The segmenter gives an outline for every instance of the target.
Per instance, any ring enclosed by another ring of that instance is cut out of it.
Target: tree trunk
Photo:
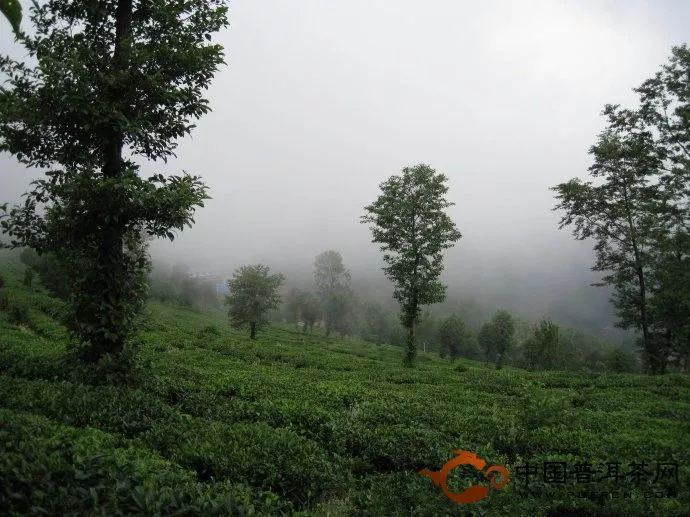
[[[414,365],[414,361],[417,353],[415,341],[415,325],[413,321],[408,329],[407,346],[404,364],[410,368]]]
[[[123,348],[128,329],[123,328],[122,314],[126,309],[122,305],[126,296],[123,290],[124,234],[119,222],[103,223],[103,230],[99,237],[98,267],[92,272],[91,293],[86,295],[93,298],[100,295],[104,302],[99,310],[89,309],[80,317],[93,320],[79,322],[102,328],[90,341],[84,355],[85,360],[95,362],[107,353],[119,354]],[[116,11],[114,50],[111,71],[114,77],[127,67],[132,26],[133,0],[119,0]],[[122,153],[124,135],[121,129],[111,129],[104,135],[103,148],[103,164],[102,171],[105,179],[117,178],[122,175],[123,164]],[[120,110],[118,105],[124,94],[117,88],[104,93],[112,104],[114,110]],[[108,203],[119,202],[113,199],[106,199],[101,213],[91,215],[102,218],[108,215]]]
[[[257,324],[255,322],[251,322],[250,325],[250,339],[252,339],[252,340],[256,339]]]
[[[647,309],[647,300],[646,285],[638,243],[635,234],[636,228],[633,222],[630,210],[630,203],[627,192],[627,187],[624,185],[623,195],[625,204],[626,216],[629,229],[631,233],[630,243],[633,250],[635,265],[635,271],[638,278],[639,285],[640,317],[640,325],[643,335],[643,346],[649,361],[650,373],[654,374],[659,373],[664,369],[665,364],[662,366],[658,348],[654,339],[649,330],[649,323]]]

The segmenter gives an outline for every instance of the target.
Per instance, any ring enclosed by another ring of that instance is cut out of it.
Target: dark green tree
[[[300,321],[302,322],[304,331],[313,331],[314,324],[322,317],[322,310],[318,300],[312,293],[305,292],[293,287],[288,292],[285,298],[285,313],[289,322],[293,323],[297,326]]]
[[[294,287],[288,291],[285,297],[284,304],[284,313],[288,322],[294,324],[298,329],[298,324],[300,320],[302,291]]]
[[[16,36],[20,36],[20,25],[22,17],[22,9],[19,0],[0,0],[0,11],[7,19],[9,21]]]
[[[635,358],[631,353],[618,347],[615,347],[606,353],[604,360],[605,364],[607,370],[618,373],[633,372],[635,371]]]
[[[313,332],[313,327],[320,318],[322,314],[322,310],[318,299],[311,293],[303,293],[300,299],[300,314],[301,318],[304,323],[304,331],[308,328],[310,332]]]
[[[440,347],[444,351],[444,355],[448,355],[452,363],[458,356],[462,355],[467,356],[471,355],[471,343],[470,336],[466,328],[464,321],[459,317],[454,314],[441,320],[438,330],[438,336]]]
[[[506,354],[513,344],[515,325],[513,318],[509,313],[503,310],[498,310],[489,322],[485,323],[480,330],[478,337],[479,344],[485,352],[487,359],[495,361],[497,370],[501,368]]]
[[[324,319],[326,330],[326,335],[329,336],[332,331],[335,323],[331,318],[343,312],[341,310],[344,306],[346,297],[343,290],[350,284],[350,272],[345,267],[340,253],[334,250],[327,250],[316,257],[314,264],[314,273],[317,290],[324,312]]]
[[[341,337],[352,335],[357,325],[357,300],[354,292],[348,285],[339,285],[334,288],[327,297],[324,306],[325,323],[327,336],[332,332],[338,332]]]
[[[108,355],[120,357],[132,333],[133,324],[146,298],[149,263],[146,244],[149,237],[175,238],[173,231],[193,224],[193,212],[208,197],[199,177],[154,175],[145,179],[139,176],[137,158],[156,162],[174,155],[177,140],[192,131],[194,121],[210,110],[203,94],[223,59],[222,46],[208,42],[213,34],[225,26],[227,9],[221,0],[193,0],[174,3],[139,0],[115,0],[108,2],[73,2],[49,0],[29,8],[35,35],[18,37],[34,65],[0,56],[0,72],[8,78],[0,92],[0,150],[13,154],[22,164],[47,170],[45,179],[37,180],[22,205],[8,211],[1,222],[3,231],[12,236],[12,246],[30,246],[42,254],[50,252],[69,267],[72,296],[70,326],[80,343],[80,358],[93,363]]]
[[[407,342],[405,364],[412,367],[416,354],[415,330],[423,306],[444,301],[446,288],[439,280],[443,267],[443,252],[462,237],[452,220],[443,210],[453,205],[444,198],[448,190],[445,175],[438,173],[427,165],[421,164],[414,167],[405,167],[400,175],[394,175],[380,185],[382,193],[376,201],[365,208],[366,214],[360,219],[364,223],[370,223],[374,242],[379,243],[384,254],[383,258],[387,266],[383,268],[386,276],[395,283],[394,298],[401,304],[401,321],[407,332]]]
[[[533,335],[529,337],[523,346],[523,356],[528,368],[533,369],[554,369],[561,363],[563,351],[562,345],[559,336],[559,326],[548,320],[544,319],[534,328]]]
[[[385,310],[381,304],[376,302],[368,302],[361,305],[361,319],[362,324],[361,331],[361,339],[378,344],[382,344],[390,341],[392,326],[389,312]]]
[[[669,355],[685,346],[690,315],[687,311],[690,284],[681,284],[690,278],[684,271],[688,268],[690,213],[690,97],[690,50],[685,45],[673,48],[670,62],[654,77],[635,89],[640,99],[639,108],[633,110],[610,104],[605,107],[607,126],[590,151],[595,160],[589,171],[596,182],[582,182],[578,178],[554,187],[559,201],[555,209],[566,211],[559,228],[574,225],[573,235],[580,240],[592,238],[595,242],[596,261],[593,270],[605,273],[600,284],[614,287],[613,301],[619,318],[617,326],[638,331],[646,369],[652,373],[664,373]],[[671,276],[676,276],[679,282],[668,282]]]
[[[229,293],[226,297],[226,303],[229,307],[229,316],[233,327],[237,329],[248,327],[250,331],[250,339],[255,339],[257,331],[268,323],[267,315],[269,311],[277,309],[280,305],[281,299],[279,292],[285,277],[281,274],[269,275],[269,267],[264,265],[241,266],[234,274],[232,279],[228,280]]]
[[[46,253],[39,256],[34,249],[26,248],[20,253],[20,260],[30,268],[37,272],[42,283],[53,295],[65,301],[69,300],[71,295],[69,267],[58,259],[53,253]]]

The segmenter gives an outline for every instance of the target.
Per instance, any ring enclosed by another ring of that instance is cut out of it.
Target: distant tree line
[[[494,364],[497,368],[508,365],[534,370],[552,370],[633,372],[640,369],[638,358],[630,351],[611,345],[585,333],[568,328],[562,328],[547,318],[535,324],[517,318],[503,310],[499,310],[487,322],[471,325],[456,314],[444,317],[435,316],[426,310],[419,316],[416,328],[416,347],[420,351],[437,353],[453,362],[458,358],[481,360]],[[356,338],[378,344],[387,344],[403,347],[407,346],[407,332],[393,309],[373,300],[364,299],[350,287],[350,276],[338,252],[330,250],[319,255],[315,263],[315,283],[311,290],[294,286],[289,288],[279,307],[270,314],[272,321],[287,323],[312,334],[315,328],[321,328],[325,335],[335,332],[342,338]],[[338,286],[330,300],[324,289],[325,285]],[[333,273],[328,281],[323,280],[328,277],[324,271]]]
[[[166,302],[173,302],[189,308],[200,309],[213,309],[222,307],[222,298],[218,295],[215,285],[190,276],[189,267],[183,264],[174,265],[171,272],[166,272],[162,266],[154,267],[149,277],[149,294],[151,298]]]
[[[378,344],[388,344],[403,348],[407,346],[407,332],[394,310],[377,301],[362,298],[350,285],[351,277],[338,251],[329,250],[317,256],[314,263],[314,282],[311,290],[291,286],[283,297],[280,292],[285,280],[282,275],[270,275],[268,267],[259,265],[239,268],[228,284],[230,292],[224,300],[216,291],[215,285],[190,277],[188,265],[178,264],[167,271],[162,266],[154,267],[149,279],[150,298],[199,310],[217,309],[226,304],[232,325],[238,328],[247,328],[253,337],[270,321],[300,326],[304,332],[314,332],[318,327],[326,336],[335,333],[342,338],[356,338]],[[470,323],[457,314],[441,317],[425,311],[420,315],[416,329],[417,350],[438,354],[452,362],[459,358],[487,361],[498,367],[509,365],[534,370],[552,370],[632,372],[641,369],[637,356],[629,351],[608,344],[583,332],[561,327],[547,318],[533,325],[500,309],[487,321]],[[32,273],[25,273],[24,284],[31,287],[34,275],[57,297],[67,301],[70,295],[68,278],[64,267],[56,257],[49,254],[40,255],[28,248],[21,252],[20,259]]]

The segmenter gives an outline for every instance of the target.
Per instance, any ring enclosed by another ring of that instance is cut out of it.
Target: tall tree
[[[226,297],[226,303],[229,307],[229,316],[233,327],[238,329],[248,327],[250,332],[250,339],[255,339],[257,331],[261,329],[268,321],[266,316],[269,311],[279,308],[281,299],[279,291],[284,281],[284,276],[280,274],[269,275],[269,266],[260,265],[244,266],[235,271],[232,279],[228,280],[229,293]]]
[[[345,300],[345,293],[344,289],[349,285],[350,279],[350,272],[345,267],[340,253],[334,250],[327,250],[316,257],[314,264],[314,273],[317,289],[322,305],[324,312],[324,317],[327,337],[333,329],[334,324],[333,317],[340,313],[338,307],[342,306]]]
[[[640,98],[640,116],[655,136],[655,145],[662,159],[658,174],[661,196],[661,230],[658,234],[658,243],[653,279],[651,307],[653,330],[656,338],[663,343],[663,347],[682,361],[685,371],[690,371],[690,48],[686,45],[672,47],[670,59],[654,76],[635,89]]]
[[[120,357],[146,296],[148,269],[147,236],[174,238],[173,230],[192,225],[194,209],[203,205],[207,190],[198,177],[186,175],[165,177],[158,173],[146,179],[139,177],[136,157],[158,162],[174,155],[176,140],[192,131],[194,121],[210,110],[203,94],[223,59],[222,46],[210,43],[211,35],[226,25],[227,9],[221,0],[196,0],[173,3],[142,0],[119,0],[108,2],[67,2],[63,0],[49,0],[29,8],[35,36],[21,35],[17,37],[35,63],[33,67],[5,56],[0,57],[0,71],[9,78],[0,90],[0,150],[13,154],[24,165],[46,169],[47,178],[36,181],[24,204],[4,213],[1,229],[12,237],[12,246],[30,246],[40,253],[51,252],[68,265],[72,273],[71,328],[81,343],[80,354],[84,360],[96,362],[109,353]]]
[[[680,282],[687,282],[690,275],[682,274],[688,267],[690,241],[687,237],[690,226],[690,66],[690,51],[686,45],[673,48],[670,62],[654,77],[635,89],[641,99],[639,109],[624,109],[616,105],[607,105],[604,111],[608,125],[590,150],[595,162],[588,170],[597,183],[583,182],[577,179],[553,187],[559,201],[555,209],[565,211],[559,227],[574,225],[573,234],[579,240],[594,238],[596,258],[593,270],[606,273],[599,285],[614,286],[613,300],[619,319],[617,326],[638,330],[647,370],[653,373],[664,373],[669,354],[680,346],[690,323],[689,302],[690,284],[668,283],[669,271],[674,271]]]
[[[383,268],[386,276],[395,283],[394,297],[401,305],[401,321],[407,332],[407,342],[405,364],[412,367],[416,354],[415,329],[418,322],[422,306],[443,301],[446,288],[439,280],[443,267],[443,251],[453,246],[462,236],[444,210],[453,204],[444,199],[448,189],[445,175],[438,173],[428,165],[421,164],[414,167],[405,167],[400,175],[394,175],[380,185],[382,193],[374,203],[365,207],[366,214],[360,219],[364,223],[370,223],[374,242],[379,243],[384,254],[383,258],[387,266]]]

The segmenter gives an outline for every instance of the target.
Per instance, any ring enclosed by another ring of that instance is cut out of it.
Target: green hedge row
[[[0,514],[11,516],[57,515],[68,516],[104,515],[113,516],[137,515],[160,516],[222,516],[291,515],[293,506],[271,493],[258,491],[246,486],[225,481],[211,484],[198,483],[194,476],[164,461],[147,451],[133,447],[118,447],[118,439],[94,429],[85,430],[57,425],[43,417],[0,409]]]

